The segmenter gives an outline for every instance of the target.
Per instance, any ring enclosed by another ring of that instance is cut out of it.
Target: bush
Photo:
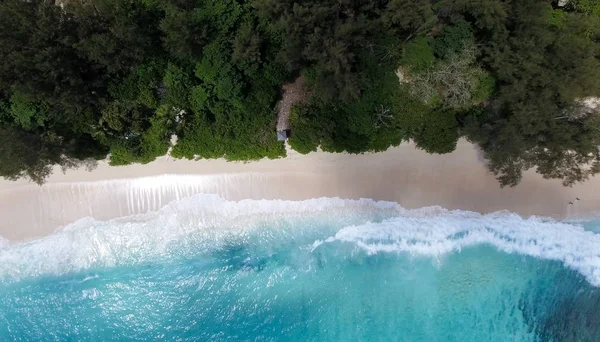
[[[306,154],[317,151],[317,147],[321,144],[323,133],[323,126],[318,124],[317,117],[318,108],[316,106],[296,105],[292,109],[290,115],[290,122],[292,129],[292,133],[288,141],[289,144],[293,149],[302,154]]]
[[[413,72],[420,72],[428,69],[434,65],[435,61],[434,51],[431,45],[431,39],[423,36],[419,36],[406,45],[404,48],[403,56],[401,62],[402,65],[408,67]]]
[[[414,139],[418,147],[429,153],[435,153],[439,154],[450,153],[456,149],[458,138],[459,140],[458,125],[454,113],[450,112],[444,112],[438,111],[430,114],[430,116],[425,119],[423,127],[421,131]]]
[[[36,106],[26,95],[21,92],[15,92],[10,99],[10,113],[14,119],[15,123],[27,130],[35,127],[39,125],[43,125],[43,114],[39,113],[39,109]]]
[[[565,11],[558,9],[559,10],[555,10],[549,11],[549,14],[548,23],[552,26],[559,29],[563,29],[567,23],[567,19],[568,15]]]
[[[164,100],[165,103],[180,110],[188,108],[188,96],[190,89],[192,86],[190,76],[181,68],[170,62],[167,67],[163,82],[165,87],[166,92]]]
[[[151,126],[143,135],[141,140],[139,161],[142,163],[148,163],[153,161],[157,158],[166,154],[170,143],[169,124],[171,120],[176,114],[173,109],[171,109],[165,105],[162,105],[157,111],[155,116],[150,119]]]
[[[587,13],[595,13],[597,12],[599,7],[600,7],[600,0],[571,0],[571,4],[577,11]]]
[[[111,145],[110,154],[110,165],[125,165],[133,163],[148,163],[153,161],[158,157],[165,155],[169,146],[171,121],[175,114],[174,110],[163,104],[149,120],[149,128],[140,132],[131,131],[128,135],[123,138],[114,140]]]
[[[441,58],[445,58],[452,53],[457,53],[464,49],[465,45],[473,45],[475,41],[473,30],[470,24],[463,20],[461,20],[451,26],[445,26],[433,41],[433,48],[435,55]]]
[[[205,108],[206,102],[208,98],[208,95],[205,89],[201,86],[197,86],[192,88],[189,98],[189,102],[191,110],[197,115],[201,114]]]
[[[137,159],[132,151],[124,145],[126,144],[118,143],[111,146],[110,152],[110,156],[109,165],[114,166],[123,166],[128,164],[135,163]]]
[[[474,90],[472,96],[474,103],[479,103],[491,97],[495,89],[495,78],[488,73],[489,72],[484,72],[479,78],[477,86]]]
[[[438,100],[444,107],[459,109],[470,106],[478,102],[475,98],[475,94],[481,97],[486,97],[490,87],[489,80],[484,79],[486,74],[484,70],[476,64],[476,47],[472,45],[466,46],[458,53],[452,52],[448,54],[446,59],[437,63],[434,68],[413,75],[410,83],[410,87],[413,94],[422,101],[433,107]],[[482,84],[482,81],[487,82]]]
[[[139,66],[136,70],[138,94],[137,102],[149,108],[156,109],[159,105],[159,101],[157,92],[162,77],[161,73],[164,67],[160,67],[159,63],[153,62]]]
[[[196,117],[192,121],[187,123],[185,127],[178,136],[178,141],[172,150],[171,155],[176,158],[184,158],[192,160],[196,157],[205,158],[222,158],[225,154],[225,146],[220,139],[216,136],[211,128],[211,124],[202,117]]]

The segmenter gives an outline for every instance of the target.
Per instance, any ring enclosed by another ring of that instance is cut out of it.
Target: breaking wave
[[[515,214],[500,212],[486,215],[457,211],[445,211],[431,217],[422,217],[409,215],[391,218],[379,223],[368,223],[361,225],[344,227],[334,235],[322,241],[316,241],[313,248],[317,248],[324,243],[331,243],[336,241],[353,243],[369,254],[406,252],[410,254],[437,257],[450,253],[459,252],[464,248],[483,244],[491,245],[503,252],[520,254],[542,259],[561,261],[566,266],[579,272],[594,286],[600,286],[600,235],[586,230],[582,226],[538,218],[525,219]]]
[[[334,243],[346,244],[367,254],[388,253],[408,253],[412,255],[438,258],[444,255],[458,252],[467,247],[479,245],[490,245],[503,252],[520,254],[537,258],[559,261],[567,267],[580,272],[593,286],[600,286],[600,235],[584,228],[581,223],[567,223],[539,217],[524,218],[509,212],[499,212],[485,215],[457,210],[451,211],[436,207],[408,210],[395,203],[367,200],[345,200],[337,198],[325,198],[302,201],[260,200],[227,201],[215,195],[197,195],[170,204],[157,211],[108,221],[99,221],[88,218],[80,220],[45,238],[21,243],[10,243],[0,237],[0,280],[12,282],[23,278],[44,275],[57,275],[98,267],[115,267],[202,254],[217,251],[233,239],[258,244],[264,241],[284,243],[288,239],[306,239],[308,248],[314,252]]]

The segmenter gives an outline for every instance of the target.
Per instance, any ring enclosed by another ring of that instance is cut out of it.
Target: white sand
[[[0,180],[0,235],[10,240],[31,239],[49,234],[63,226],[85,217],[103,220],[155,210],[173,200],[199,193],[214,193],[231,200],[249,199],[278,199],[299,200],[319,197],[370,198],[397,202],[408,208],[437,205],[450,209],[460,209],[481,212],[491,212],[505,209],[525,215],[540,215],[561,218],[594,214],[600,207],[600,177],[570,188],[563,187],[560,181],[544,179],[532,171],[526,173],[521,184],[515,188],[500,188],[496,179],[487,170],[476,147],[461,139],[456,151],[446,155],[429,155],[408,143],[383,153],[358,155],[314,153],[304,156],[290,151],[287,158],[246,163],[233,163],[217,160],[184,161],[164,157],[150,164],[113,167],[101,162],[95,171],[71,170],[64,174],[57,170],[43,187],[22,180],[15,182]]]

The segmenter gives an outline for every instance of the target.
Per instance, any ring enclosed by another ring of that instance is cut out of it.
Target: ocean
[[[408,210],[394,203],[367,200],[317,199],[298,202],[246,200],[232,203],[213,195],[198,195],[175,201],[157,211],[108,221],[82,219],[47,237],[23,243],[11,243],[0,238],[0,341],[138,341],[158,340],[193,341],[600,341],[600,220],[561,221],[537,217],[525,218],[507,211],[485,215],[436,207]]]

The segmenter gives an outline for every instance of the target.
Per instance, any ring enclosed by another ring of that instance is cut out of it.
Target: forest
[[[600,0],[467,0],[61,0],[0,0],[0,176],[13,180],[25,177],[41,185],[57,164],[69,169],[107,158],[112,166],[147,163],[167,153],[174,135],[178,138],[170,154],[177,159],[222,158],[241,161],[285,157],[284,144],[276,139],[277,105],[282,97],[282,87],[303,76],[309,86],[308,96],[291,107],[289,145],[301,154],[318,150],[354,153],[385,150],[409,140],[428,153],[450,153],[462,136],[480,147],[489,168],[503,186],[517,186],[525,170],[534,169],[546,178],[560,179],[566,186],[585,180],[600,170]]]

